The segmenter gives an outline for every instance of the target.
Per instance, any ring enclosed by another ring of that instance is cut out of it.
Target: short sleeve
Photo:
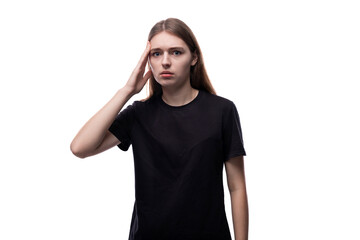
[[[109,128],[109,130],[120,142],[121,143],[117,146],[122,150],[126,152],[131,144],[131,135],[130,135],[134,120],[134,107],[133,105],[129,105],[128,107],[124,109],[118,114],[113,122]]]
[[[232,101],[230,105],[225,111],[223,117],[223,127],[222,125],[223,136],[224,162],[234,157],[239,156],[245,156],[246,154],[244,147],[241,128],[239,115],[235,105]]]

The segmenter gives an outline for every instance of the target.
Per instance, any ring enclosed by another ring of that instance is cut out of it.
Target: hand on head
[[[151,45],[149,41],[148,40],[146,47],[146,48],[141,57],[137,65],[133,71],[130,77],[125,86],[126,87],[134,94],[139,93],[150,78],[152,76],[152,72],[151,70],[147,71],[144,76],[144,74],[146,65],[148,61],[148,57],[151,49]]]

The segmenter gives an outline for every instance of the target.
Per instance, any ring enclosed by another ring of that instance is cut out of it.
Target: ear
[[[191,66],[197,65],[196,64],[198,60],[198,57],[196,53],[193,53],[193,59],[191,63]]]

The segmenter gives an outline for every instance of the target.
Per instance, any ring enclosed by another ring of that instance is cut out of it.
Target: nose
[[[164,53],[162,60],[162,64],[164,68],[169,68],[171,65],[170,58],[168,54],[169,53]]]

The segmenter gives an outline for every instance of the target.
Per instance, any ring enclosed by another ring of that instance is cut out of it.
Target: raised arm
[[[118,90],[114,96],[92,117],[91,117],[79,131],[71,143],[70,148],[73,154],[78,157],[83,158],[97,154],[119,144],[119,140],[114,136],[108,130],[117,115],[129,99],[134,95],[140,92],[143,87],[152,74],[150,70],[144,75],[148,55],[151,49],[149,41],[136,67],[133,71],[129,79],[124,87]]]

